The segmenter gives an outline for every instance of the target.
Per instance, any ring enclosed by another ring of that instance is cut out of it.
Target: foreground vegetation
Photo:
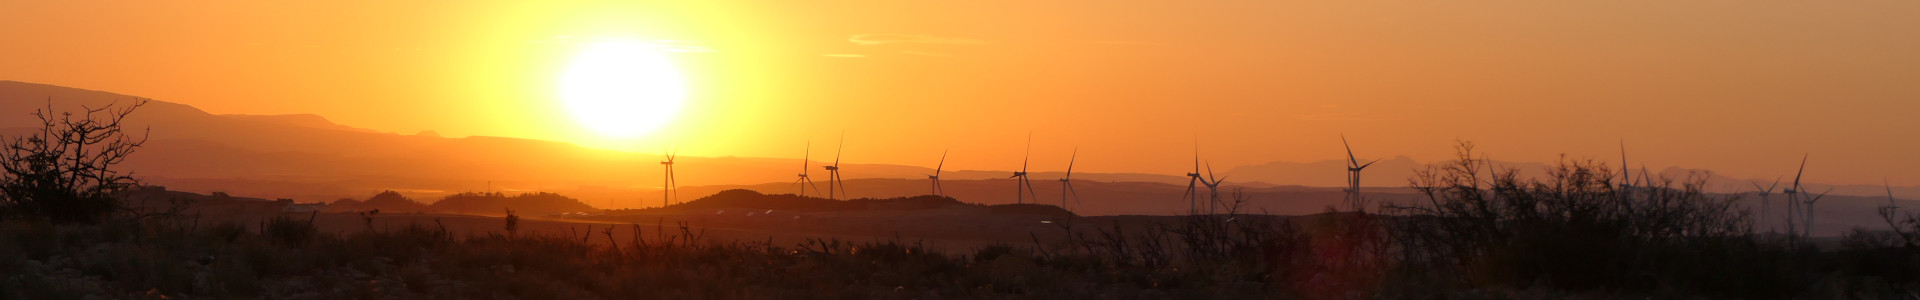
[[[315,299],[362,298],[582,299],[631,298],[971,298],[986,297],[1243,298],[1285,292],[1259,267],[1213,262],[1132,262],[1111,260],[1087,253],[1049,253],[1028,248],[997,246],[963,254],[934,253],[916,244],[893,241],[857,243],[818,239],[802,245],[773,245],[757,242],[700,240],[698,231],[682,227],[640,227],[651,234],[623,236],[595,232],[579,236],[497,234],[459,239],[430,223],[340,235],[322,234],[302,217],[279,217],[255,226],[231,223],[197,227],[186,218],[156,217],[134,222],[60,226],[45,222],[7,221],[0,231],[0,269],[11,275],[0,282],[0,297],[15,299],[79,299],[90,295],[116,298],[164,295],[174,297],[259,297]],[[587,243],[586,239],[612,240],[617,243]]]
[[[1609,181],[1604,165],[1567,161],[1538,180],[1521,180],[1516,171],[1490,172],[1466,148],[1459,161],[1435,167],[1414,182],[1431,197],[1426,205],[1378,207],[1376,212],[1340,212],[1298,217],[1229,214],[1170,218],[1144,224],[1059,223],[1063,238],[1035,238],[1031,244],[991,246],[958,253],[930,251],[910,239],[857,242],[818,239],[788,246],[754,241],[711,241],[689,226],[633,226],[625,237],[610,230],[553,235],[518,232],[518,216],[503,218],[499,232],[458,238],[436,222],[336,234],[320,232],[309,215],[285,215],[255,224],[229,223],[205,224],[176,211],[116,215],[91,224],[15,215],[0,225],[0,299],[143,298],[445,298],[449,299],[804,298],[940,299],[945,298],[1105,298],[1116,299],[1219,298],[1397,299],[1404,298],[1574,298],[1905,299],[1920,295],[1920,251],[1913,246],[1916,218],[1887,218],[1895,230],[1855,232],[1837,247],[1821,250],[1803,240],[1756,235],[1730,199],[1701,192],[1697,181],[1669,181],[1624,189]],[[1234,195],[1227,206],[1246,200]]]

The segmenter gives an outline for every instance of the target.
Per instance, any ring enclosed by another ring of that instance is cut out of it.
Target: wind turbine
[[[1764,222],[1770,211],[1770,195],[1778,185],[1781,178],[1776,178],[1776,181],[1769,185],[1763,188],[1756,183],[1758,182],[1751,182],[1759,193],[1762,200],[1762,214],[1760,214],[1760,221],[1764,227],[1765,226]]]
[[[1806,201],[1805,211],[1804,215],[1805,221],[1803,225],[1804,232],[1804,236],[1811,237],[1811,231],[1813,223],[1814,213],[1813,208],[1815,203],[1832,191],[1830,187],[1828,190],[1817,195],[1811,195]]]
[[[804,197],[806,189],[810,186],[818,193],[817,185],[813,183],[808,176],[810,157],[810,140],[807,144],[807,149],[803,155],[803,163],[802,172],[798,174],[798,178],[794,184],[799,186],[799,196]]]
[[[1211,196],[1209,208],[1209,214],[1216,214],[1215,208],[1221,204],[1218,189],[1219,185],[1224,181],[1225,177],[1215,178],[1211,169],[1210,162],[1206,163],[1207,173],[1207,178],[1200,181],[1201,184],[1208,188]]]
[[[835,186],[839,188],[839,195],[845,195],[844,187],[844,183],[840,176],[839,169],[840,158],[844,148],[844,132],[838,148],[836,151],[836,159],[832,165],[822,167],[830,172],[829,185],[829,189],[827,193],[830,199],[837,200],[835,192]]]
[[[1341,136],[1343,144],[1349,156],[1349,162],[1347,167],[1348,175],[1347,179],[1349,185],[1347,199],[1347,205],[1352,209],[1359,210],[1361,196],[1360,189],[1360,179],[1361,171],[1380,160],[1377,159],[1365,164],[1358,163],[1356,158],[1351,150],[1351,148],[1343,134]]]
[[[943,154],[936,168],[935,173],[926,175],[931,181],[931,194],[938,196],[944,196],[939,176],[943,168],[944,160],[947,155],[947,151],[943,151]]]
[[[663,149],[663,156],[667,159],[659,163],[664,167],[663,186],[663,203],[662,207],[666,207],[675,194],[677,187],[673,170],[673,166],[677,153],[667,151]]]
[[[1069,165],[1067,168],[1065,177],[1059,180],[1063,184],[1061,208],[1067,207],[1067,199],[1070,194],[1075,204],[1080,204],[1080,200],[1077,196],[1077,191],[1074,190],[1071,184],[1071,176],[1074,163],[1077,158],[1077,147],[1075,149],[1070,157]]]
[[[1015,178],[1017,183],[1016,194],[1016,204],[1024,203],[1025,196],[1030,194],[1033,195],[1037,203],[1037,193],[1033,193],[1032,185],[1028,177],[1027,167],[1030,161],[1031,145],[1031,132],[1027,141],[1026,155],[1023,159],[1022,169],[1014,173],[1010,178]]]
[[[1198,145],[1196,144],[1195,149],[1194,170],[1185,175],[1190,179],[1183,196],[1182,200],[1189,200],[1190,204],[1189,213],[1191,215],[1197,214],[1197,204],[1198,196],[1196,187],[1196,183],[1201,181],[1201,177],[1199,172],[1200,168],[1200,163],[1198,151]]]

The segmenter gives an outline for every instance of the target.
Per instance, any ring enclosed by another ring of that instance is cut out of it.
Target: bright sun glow
[[[630,40],[601,40],[588,45],[574,57],[559,79],[559,95],[575,120],[585,126],[603,135],[620,138],[634,137],[654,131],[668,122],[681,109],[686,96],[685,80],[665,53],[647,44]]]

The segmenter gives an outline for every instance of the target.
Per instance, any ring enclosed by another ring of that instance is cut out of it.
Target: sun
[[[575,121],[599,134],[616,138],[630,138],[653,132],[669,122],[681,109],[687,95],[686,83],[679,70],[666,53],[650,45],[635,40],[607,39],[591,42],[574,55],[559,79],[559,96]]]

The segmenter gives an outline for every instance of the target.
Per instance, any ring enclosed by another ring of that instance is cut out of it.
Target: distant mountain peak
[[[20,111],[29,112],[45,109],[50,105],[57,111],[74,111],[83,106],[94,108],[105,107],[109,105],[126,105],[136,101],[145,100],[149,102],[141,110],[147,114],[161,114],[208,115],[204,111],[188,105],[110,92],[17,81],[0,81],[0,112],[15,112]],[[8,118],[3,120],[18,120],[18,122],[0,121],[0,127],[20,126],[19,122],[31,122],[25,118]]]
[[[341,130],[372,133],[384,133],[376,130],[348,126],[335,123],[324,117],[316,114],[290,114],[268,115],[233,114],[226,114],[218,116],[237,120],[258,121],[310,128]]]

